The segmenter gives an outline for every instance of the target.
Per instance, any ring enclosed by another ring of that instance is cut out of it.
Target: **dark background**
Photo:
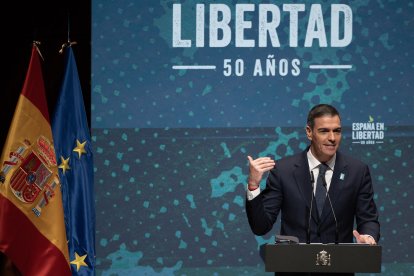
[[[87,116],[90,123],[91,65],[91,1],[84,0],[80,1],[18,1],[6,2],[1,5],[0,21],[2,73],[0,73],[1,81],[0,106],[0,143],[2,150],[19,96],[23,86],[31,55],[32,45],[33,40],[41,41],[40,50],[44,58],[43,67],[43,76],[49,108],[49,116],[53,114],[54,108],[63,78],[65,63],[65,54],[58,54],[62,44],[68,41],[77,42],[73,47],[82,88]],[[4,257],[0,252],[0,275],[3,275]]]
[[[43,57],[43,75],[49,108],[49,115],[53,115],[54,107],[61,87],[65,65],[65,54],[59,54],[62,44],[68,41],[68,34],[71,41],[77,43],[73,48],[77,64],[79,76],[81,82],[87,116],[90,123],[91,65],[91,1],[60,1],[13,1],[12,3],[2,4],[0,20],[1,46],[2,73],[0,74],[2,90],[0,96],[0,116],[1,120],[0,143],[2,150],[18,99],[23,86],[31,55],[32,43],[35,40],[42,42],[39,47]]]

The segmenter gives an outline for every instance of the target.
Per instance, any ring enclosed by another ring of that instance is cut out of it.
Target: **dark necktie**
[[[325,163],[321,163],[319,166],[319,172],[316,185],[315,197],[319,216],[321,216],[325,200],[326,199],[327,187],[323,186],[326,185],[325,178],[325,174],[327,170],[329,167]]]

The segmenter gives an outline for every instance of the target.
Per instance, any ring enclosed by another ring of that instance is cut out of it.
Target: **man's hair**
[[[307,121],[307,126],[309,126],[312,130],[315,124],[315,118],[318,118],[324,116],[332,116],[330,117],[336,116],[340,117],[339,113],[336,108],[330,105],[326,104],[318,104],[311,109],[308,114]]]

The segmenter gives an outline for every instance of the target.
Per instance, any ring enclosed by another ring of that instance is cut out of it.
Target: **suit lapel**
[[[341,154],[337,152],[334,171],[329,189],[329,196],[331,200],[334,210],[335,208],[336,202],[339,197],[344,186],[344,181],[347,174],[347,165]],[[323,211],[321,218],[321,222],[324,222],[328,217],[332,215],[332,211],[328,199],[326,199]]]
[[[309,165],[307,159],[307,150],[305,150],[295,164],[294,177],[299,190],[301,192],[303,199],[307,206],[309,211],[313,191],[312,186],[309,168]],[[312,208],[312,216],[315,221],[318,221],[318,216],[316,208],[315,201],[314,200]]]

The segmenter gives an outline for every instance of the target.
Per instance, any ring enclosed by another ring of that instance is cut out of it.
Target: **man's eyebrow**
[[[331,129],[327,128],[319,128],[316,130],[321,131],[328,131]],[[335,131],[339,131],[342,130],[342,127],[338,127],[331,130]]]

